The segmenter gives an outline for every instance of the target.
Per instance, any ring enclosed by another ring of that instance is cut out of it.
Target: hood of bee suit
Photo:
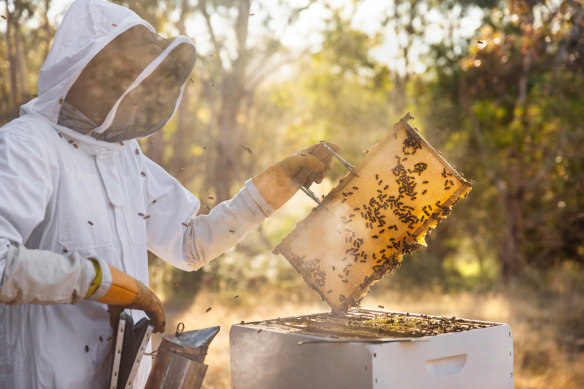
[[[129,9],[103,0],[77,0],[70,7],[57,31],[50,51],[41,68],[38,81],[38,97],[21,107],[21,114],[31,114],[48,120],[60,129],[73,129],[75,133],[109,143],[148,136],[162,128],[170,119],[178,107],[185,85],[194,66],[196,57],[195,46],[189,38],[181,36],[171,39],[165,39],[157,35],[153,27]]]

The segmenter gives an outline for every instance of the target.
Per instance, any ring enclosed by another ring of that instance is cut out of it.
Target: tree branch
[[[207,28],[209,32],[212,43],[216,54],[217,60],[222,71],[225,69],[220,55],[221,51],[221,47],[218,42],[213,28],[211,24],[210,17],[207,10],[206,0],[201,0],[198,5],[198,8],[203,16],[205,20]]]

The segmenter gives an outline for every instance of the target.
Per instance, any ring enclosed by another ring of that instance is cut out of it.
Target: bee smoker
[[[156,355],[156,359],[146,385],[146,389],[181,388],[192,388],[196,389],[200,388],[208,366],[203,363],[210,343],[219,331],[219,326],[198,330],[183,332],[185,324],[179,323],[175,335],[164,335],[162,339]]]

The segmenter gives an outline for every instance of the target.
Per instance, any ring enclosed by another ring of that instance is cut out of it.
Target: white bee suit
[[[129,9],[100,0],[78,0],[70,8],[57,32],[50,52],[40,72],[38,83],[38,97],[22,107],[20,116],[0,129],[0,388],[105,388],[112,334],[106,305],[83,299],[96,272],[87,257],[94,257],[111,264],[148,285],[147,250],[151,251],[169,263],[183,270],[195,270],[234,245],[273,212],[250,180],[233,199],[217,205],[208,215],[196,216],[200,201],[160,167],[144,156],[135,140],[120,142],[106,141],[109,126],[116,123],[115,111],[89,136],[57,123],[63,100],[81,72],[94,56],[122,32],[133,26],[142,25],[154,32],[153,28]],[[133,87],[148,76],[177,45],[193,45],[186,37],[177,37],[140,75]],[[150,368],[150,358],[144,356],[135,387],[144,386]],[[140,311],[133,311],[134,322],[145,315]],[[178,105],[184,86],[183,82],[174,105]]]

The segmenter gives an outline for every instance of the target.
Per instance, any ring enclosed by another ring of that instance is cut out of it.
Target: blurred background
[[[374,286],[362,306],[508,322],[515,333],[515,383],[518,388],[584,388],[584,94],[584,10],[580,1],[297,0],[282,2],[264,0],[141,0],[117,1],[145,18],[164,36],[187,35],[197,44],[198,59],[179,111],[163,131],[141,141],[143,150],[202,200],[204,212],[235,194],[246,180],[297,149],[324,139],[342,145],[342,155],[354,164],[408,111],[416,118],[411,122],[474,186],[470,194],[432,234],[425,249],[405,257],[402,267]],[[170,333],[181,320],[188,330],[221,324],[222,328],[206,359],[210,366],[203,387],[229,388],[228,326],[240,322],[329,311],[285,259],[270,252],[314,206],[310,199],[300,193],[239,245],[196,273],[184,273],[151,256],[151,286],[165,300]],[[18,116],[19,106],[35,96],[38,72],[70,0],[3,0],[0,4],[0,125]],[[327,193],[346,172],[341,164],[335,163],[328,180],[313,188],[319,195]]]

